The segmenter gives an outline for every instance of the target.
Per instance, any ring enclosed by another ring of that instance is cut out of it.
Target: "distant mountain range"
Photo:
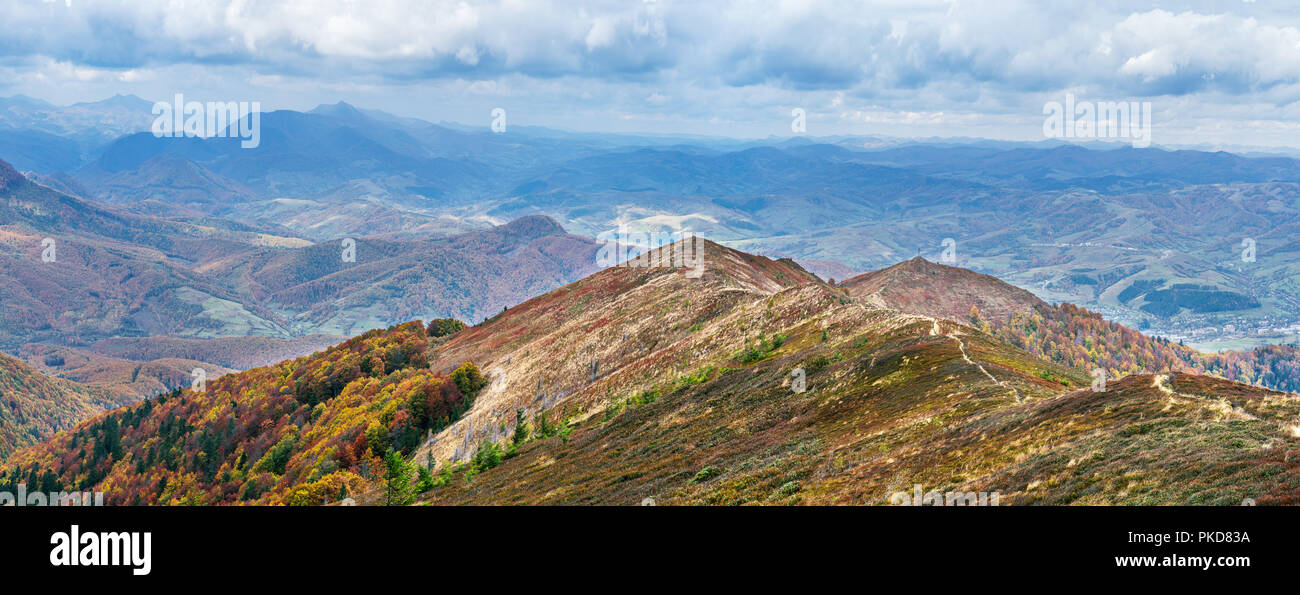
[[[151,114],[153,103],[131,95],[118,95],[101,101],[80,103],[68,106],[57,106],[41,100],[20,95],[0,99],[0,155],[21,169],[45,170],[50,168],[71,170],[87,160],[98,148],[124,135],[147,130],[155,117]]]
[[[537,292],[565,283],[595,270],[596,242],[567,234],[557,223],[543,216],[525,217],[503,226],[451,236],[355,238],[352,259],[345,260],[343,242],[315,243],[280,231],[216,219],[176,220],[136,214],[75,198],[31,182],[0,161],[0,226],[8,249],[0,254],[0,289],[7,305],[0,321],[0,345],[12,348],[26,341],[52,341],[74,346],[114,337],[174,335],[193,337],[267,336],[290,337],[319,333],[346,335],[416,317],[456,316],[480,320]],[[55,241],[54,262],[42,260],[44,239]]]
[[[189,384],[192,369],[203,368],[209,377],[307,354],[354,334],[412,318],[450,316],[479,321],[527,298],[596,270],[596,242],[570,235],[545,216],[529,216],[498,227],[451,235],[418,229],[382,236],[351,238],[352,261],[345,260],[342,238],[317,244],[275,224],[247,224],[201,215],[165,218],[74,197],[31,181],[0,160],[0,349],[23,357],[40,371],[77,381],[121,404]],[[73,421],[102,409],[74,407]],[[47,432],[58,425],[42,422],[34,426]]]
[[[1169,369],[1114,378],[1099,387],[1089,371],[1043,358],[1009,344],[982,318],[1023,317],[1041,306],[1032,295],[985,275],[916,259],[833,287],[787,259],[772,260],[707,242],[700,279],[668,267],[612,267],[531,299],[474,326],[408,323],[362,334],[323,352],[214,379],[202,392],[183,389],[108,414],[15,454],[0,467],[0,490],[25,482],[42,491],[105,488],[114,504],[328,504],[350,499],[363,504],[710,504],[895,504],[915,491],[959,494],[965,504],[1036,504],[1239,504],[1247,497],[1260,504],[1295,504],[1295,465],[1285,454],[1300,447],[1300,396]],[[1117,344],[1118,352],[1098,351],[1116,361],[1141,346]]]
[[[348,237],[425,238],[482,230],[523,216],[545,215],[573,234],[592,237],[621,226],[689,230],[750,252],[791,257],[826,276],[840,279],[922,255],[940,261],[946,238],[956,242],[948,262],[997,276],[1046,300],[1078,303],[1118,321],[1208,350],[1300,341],[1300,302],[1295,237],[1300,215],[1300,167],[1289,157],[1248,157],[1231,153],[1062,144],[930,139],[922,141],[850,137],[737,140],[701,137],[568,133],[532,127],[513,127],[499,135],[483,127],[431,123],[338,103],[303,112],[281,110],[261,114],[261,146],[243,150],[236,139],[158,138],[147,132],[149,102],[131,96],[61,108],[20,97],[0,100],[0,152],[45,186],[134,213],[188,224],[217,218],[275,235],[320,242]],[[1242,258],[1249,240],[1252,258]]]

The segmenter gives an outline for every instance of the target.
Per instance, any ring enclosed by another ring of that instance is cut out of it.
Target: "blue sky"
[[[1063,2],[1049,6],[1016,0],[941,2],[918,0],[877,2],[720,0],[704,1],[503,0],[478,2],[431,0],[7,0],[0,9],[0,95],[25,94],[60,103],[93,100],[128,92],[156,101],[183,92],[188,99],[261,101],[264,108],[304,109],[338,100],[426,119],[489,125],[491,108],[506,107],[510,123],[578,130],[676,132],[745,137],[790,136],[791,109],[805,109],[809,135],[972,136],[1041,141],[1044,103],[1071,93],[1085,101],[1151,101],[1156,145],[1300,146],[1300,14],[1288,2]]]

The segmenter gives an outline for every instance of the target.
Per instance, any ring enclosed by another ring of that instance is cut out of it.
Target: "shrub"
[[[416,492],[421,493],[427,492],[431,490],[437,485],[437,481],[431,471],[426,467],[417,467],[418,479],[416,487]]]
[[[698,369],[695,373],[682,376],[676,379],[676,384],[677,388],[683,388],[703,383],[707,381],[714,373],[716,369],[714,365],[710,364]]]
[[[449,336],[467,328],[467,325],[463,322],[453,318],[441,318],[432,320],[429,324],[427,332],[428,336],[435,338]]]
[[[481,373],[477,366],[471,362],[466,362],[450,374],[451,378],[463,395],[469,400],[473,400],[487,384],[487,380]]]
[[[774,335],[770,341],[761,333],[758,342],[750,346],[736,357],[740,363],[745,364],[756,362],[766,358],[774,351],[782,346],[786,340],[786,336],[779,334]]]
[[[698,471],[690,481],[690,483],[697,484],[706,482],[722,474],[721,470],[715,467],[710,466]]]
[[[807,372],[812,373],[822,370],[830,364],[830,360],[824,355],[818,355],[812,359],[804,366]]]

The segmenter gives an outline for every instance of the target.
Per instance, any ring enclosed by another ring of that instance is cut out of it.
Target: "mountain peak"
[[[495,228],[501,231],[530,238],[536,238],[554,235],[563,235],[567,233],[563,226],[548,215],[539,214],[523,216]]]
[[[340,101],[333,104],[321,104],[309,111],[309,113],[328,116],[344,118],[363,118],[367,116],[358,108],[344,101]]]
[[[849,279],[840,285],[855,297],[879,296],[886,306],[906,312],[966,322],[972,306],[976,307],[986,320],[1003,320],[1017,312],[1028,312],[1045,303],[1031,293],[1006,283],[994,277],[962,268],[935,263],[918,256],[889,267]]]
[[[102,100],[90,102],[82,102],[74,105],[86,107],[90,106],[103,107],[118,107],[133,111],[150,111],[155,103],[151,102],[132,94],[116,94]]]

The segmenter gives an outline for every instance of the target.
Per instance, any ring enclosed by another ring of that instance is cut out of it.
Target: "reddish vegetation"
[[[545,216],[530,216],[491,229],[442,238],[364,238],[358,241],[355,263],[341,267],[337,243],[323,243],[296,250],[257,248],[243,251],[203,268],[206,275],[230,286],[247,288],[245,293],[274,308],[306,312],[308,316],[298,321],[336,332],[351,332],[352,319],[360,312],[389,323],[437,315],[479,321],[540,292],[577,279],[595,271],[595,242],[567,234],[556,222]]]
[[[854,297],[867,300],[877,295],[883,305],[903,311],[972,324],[1014,346],[1081,371],[1104,367],[1112,378],[1130,374],[1176,371],[1196,372],[1284,391],[1300,392],[1300,351],[1288,346],[1271,346],[1243,352],[1208,354],[1130,329],[1072,304],[1049,305],[1028,292],[988,276],[964,269],[927,262],[919,257],[882,270],[861,275],[839,285]]]
[[[469,405],[460,387],[482,388],[425,370],[426,331],[422,324],[414,322],[384,330],[371,331],[315,355],[210,380],[204,392],[182,390],[87,421],[74,430],[14,456],[0,475],[0,484],[28,482],[44,491],[98,487],[116,504],[323,503],[326,498],[336,501],[348,490],[365,491],[368,480],[380,473],[382,455],[389,449],[408,453],[431,431],[442,428]]]
[[[1069,331],[1125,366],[1148,357],[1139,334],[1100,327],[1088,314],[1066,307],[1019,313],[997,328],[985,320],[1021,298],[982,276],[911,263],[866,295],[852,291],[881,280],[859,280],[846,290],[828,286],[792,262],[738,253],[709,243],[703,277],[694,280],[677,268],[612,268],[525,302],[470,328],[435,325],[435,334],[413,323],[363,335],[314,355],[217,379],[202,394],[187,390],[108,414],[15,455],[0,473],[0,488],[25,480],[45,489],[98,487],[117,503],[321,503],[350,493],[364,502],[392,502],[392,483],[379,476],[380,456],[391,451],[435,467],[438,479],[420,480],[421,498],[430,503],[634,504],[649,496],[664,504],[878,504],[919,482],[928,489],[1000,491],[1006,503],[1232,504],[1247,498],[1294,503],[1300,438],[1290,425],[1300,412],[1296,397],[1217,379],[1184,375],[1130,375],[1094,393],[1087,370],[1053,362],[1075,352],[1056,339]],[[903,313],[883,301],[952,314],[977,306],[963,321]],[[1009,328],[1020,328],[1027,349],[1045,349],[1043,358],[1010,344]],[[939,293],[941,276],[975,287]],[[806,391],[793,388],[798,369]]]
[[[248,369],[272,364],[316,352],[343,341],[345,337],[334,335],[311,335],[297,338],[259,337],[219,337],[204,339],[180,337],[145,337],[113,338],[97,342],[89,348],[96,353],[136,361],[149,361],[165,358],[181,358],[206,362],[233,369]]]
[[[134,398],[121,399],[108,393],[65,380],[45,376],[18,360],[0,353],[0,460],[18,448],[33,444],[102,411],[120,406]]]
[[[1146,336],[1139,332],[1106,320],[1097,314],[1070,304],[1055,306],[1041,305],[1025,313],[1017,313],[1003,323],[981,323],[984,329],[1008,343],[1059,363],[1083,370],[1100,367],[1106,369],[1111,377],[1132,374],[1174,371],[1208,374],[1244,383],[1293,392],[1300,392],[1300,352],[1289,346],[1269,346],[1248,351],[1206,354],[1164,339]]]
[[[44,374],[74,381],[112,395],[119,403],[128,403],[155,396],[190,383],[193,369],[203,369],[208,378],[215,378],[234,370],[207,362],[170,357],[149,361],[133,361],[106,356],[79,349],[39,344],[27,344],[19,351],[27,363]]]
[[[994,278],[965,269],[938,264],[917,257],[887,268],[857,276],[838,284],[856,298],[865,298],[874,294],[879,295],[884,305],[903,311],[965,322],[974,306],[987,321],[1002,321],[1017,313],[1027,312],[1044,303],[1030,293]]]

